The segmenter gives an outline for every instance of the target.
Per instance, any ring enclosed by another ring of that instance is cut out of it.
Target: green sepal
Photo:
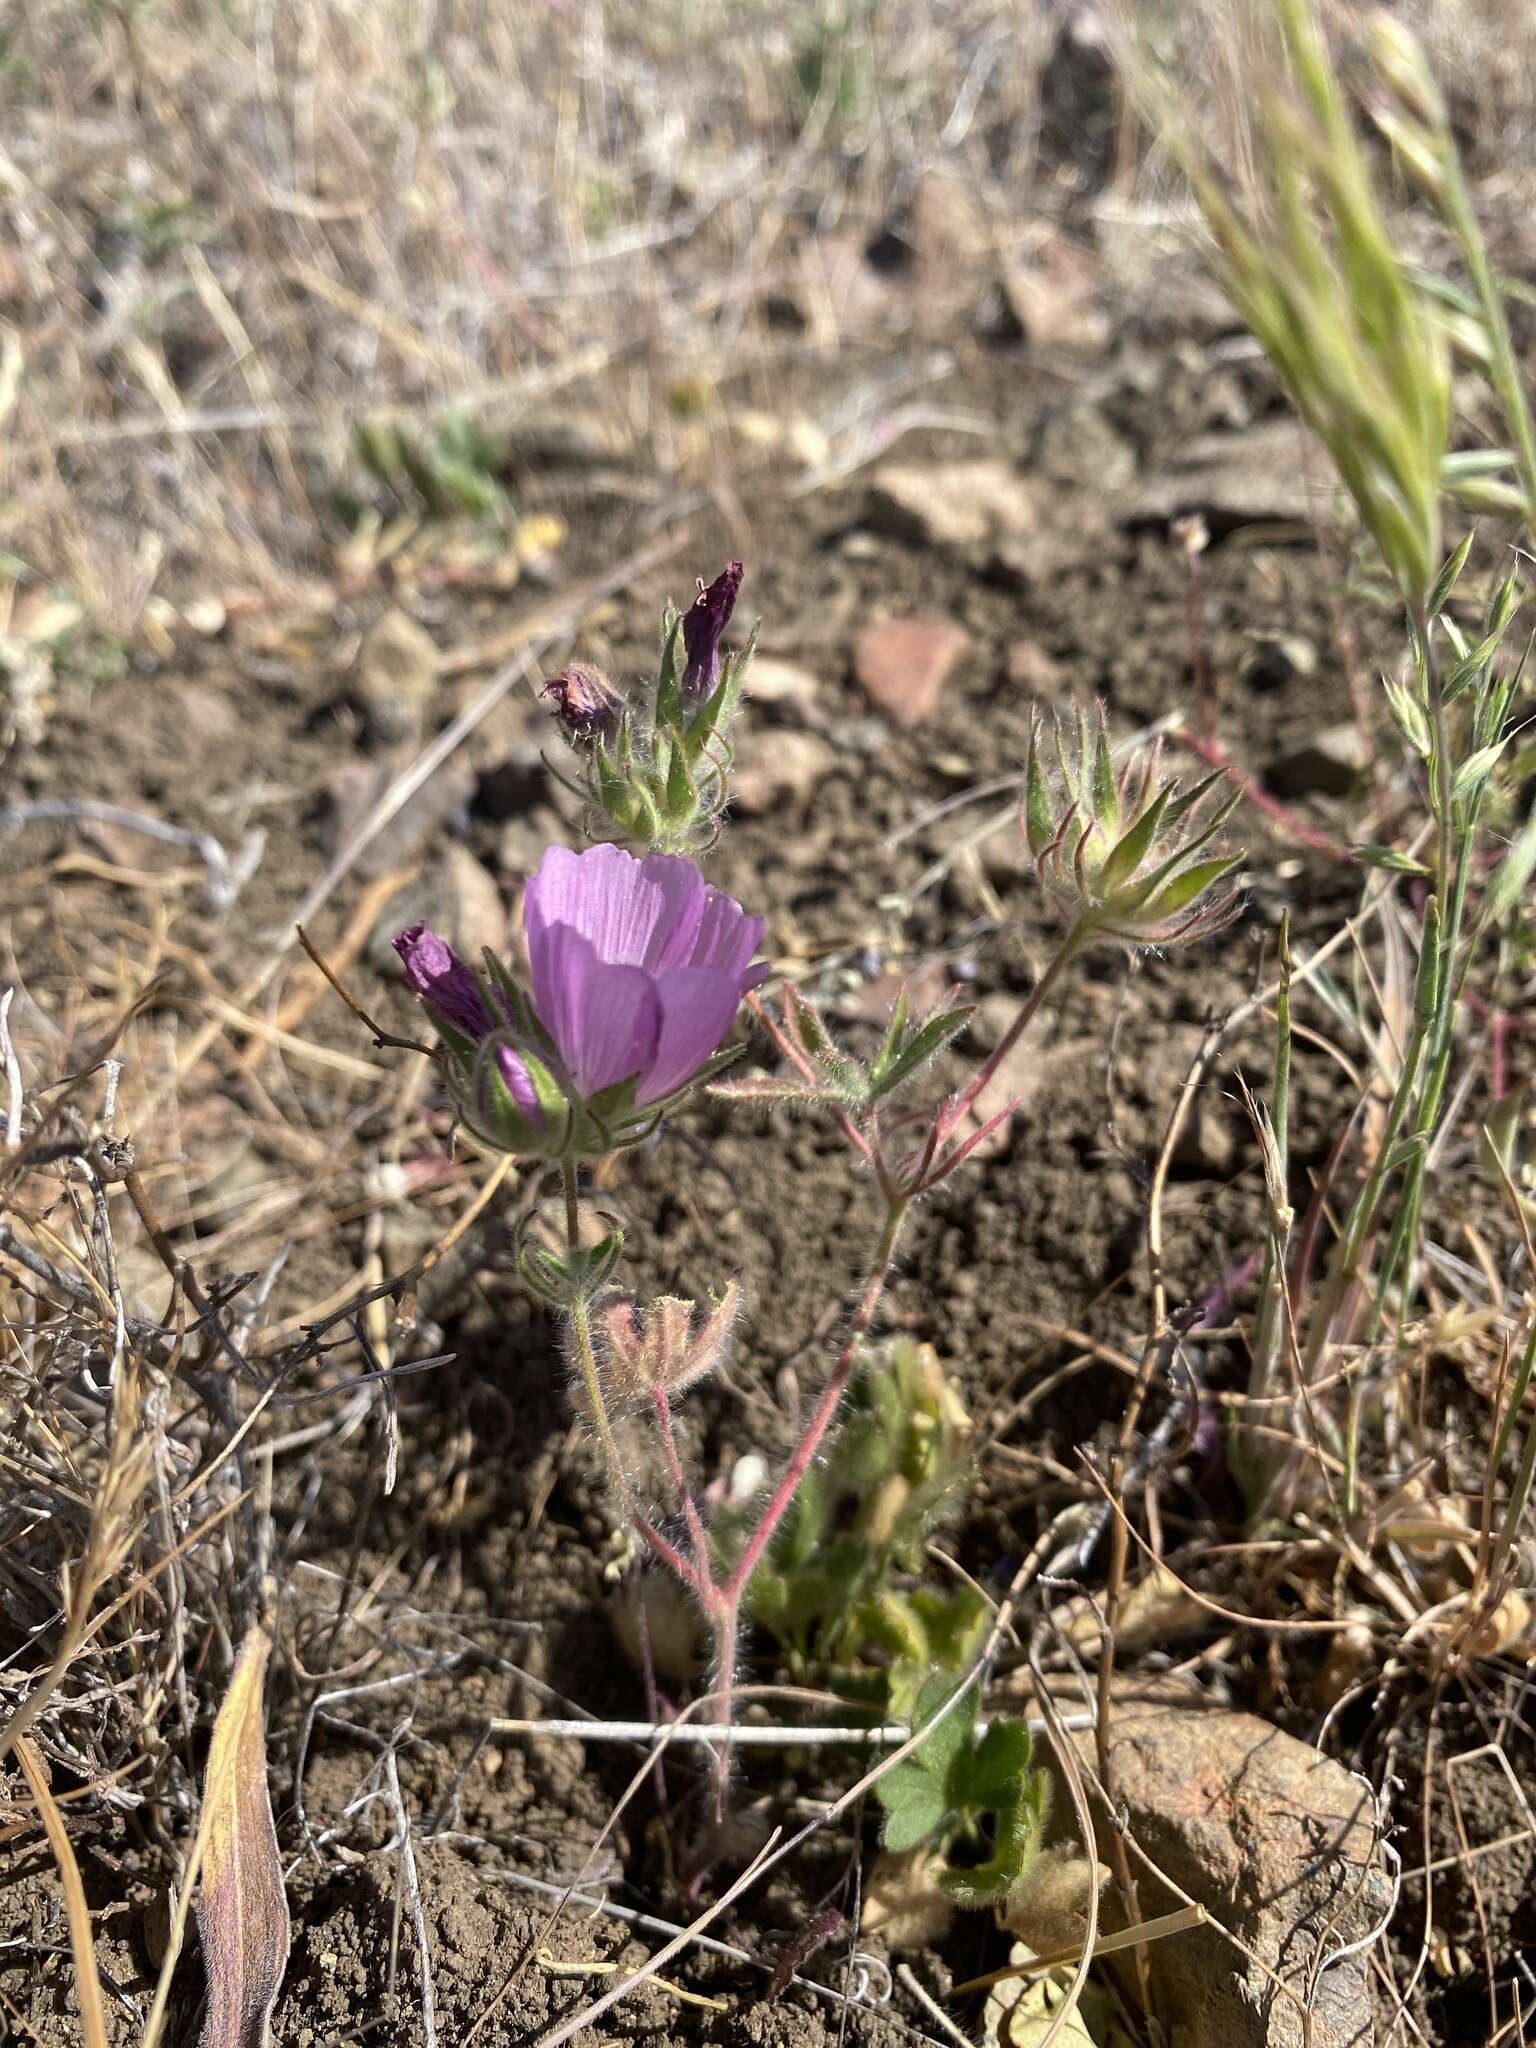
[[[669,604],[663,612],[661,650],[654,709],[654,722],[658,727],[683,726],[686,721],[677,656],[683,615]]]
[[[590,1302],[603,1290],[615,1269],[622,1250],[622,1235],[616,1228],[597,1245],[558,1252],[531,1243],[524,1232],[520,1232],[515,1251],[517,1271],[530,1292],[550,1306],[566,1310],[583,1301]]]
[[[1228,856],[1200,862],[1173,877],[1159,893],[1144,905],[1145,916],[1160,921],[1185,909],[1203,893],[1241,864],[1241,856]]]
[[[1392,848],[1369,845],[1356,845],[1351,848],[1352,855],[1364,864],[1384,871],[1422,878],[1431,878],[1432,871],[1420,862]]]
[[[1038,857],[1051,843],[1056,833],[1048,788],[1039,760],[1038,727],[1032,727],[1026,767],[1026,788],[1024,814],[1026,837],[1032,854]]]
[[[1133,877],[1150,851],[1161,825],[1171,790],[1166,785],[1113,847],[1104,859],[1096,884],[1105,898],[1111,897],[1118,888]]]

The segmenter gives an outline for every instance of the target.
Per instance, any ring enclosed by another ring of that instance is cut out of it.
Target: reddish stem
[[[1354,855],[1324,832],[1300,819],[1282,803],[1257,786],[1216,742],[1177,728],[1171,736],[1195,754],[1209,766],[1220,771],[1248,800],[1290,836],[1299,842],[1339,860],[1353,863]]]
[[[665,1459],[688,1529],[696,1566],[692,1587],[709,1611],[713,1611],[718,1603],[718,1592],[710,1571],[708,1538],[688,1484],[676,1440],[674,1421],[666,1389],[658,1387],[652,1389],[660,1439]]]

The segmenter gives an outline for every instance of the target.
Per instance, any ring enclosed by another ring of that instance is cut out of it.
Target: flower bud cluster
[[[1229,879],[1239,857],[1219,853],[1201,858],[1241,797],[1236,791],[1203,817],[1204,799],[1221,777],[1216,771],[1182,794],[1175,779],[1163,773],[1159,747],[1143,750],[1117,772],[1102,708],[1092,723],[1080,706],[1074,728],[1054,721],[1048,734],[1053,761],[1047,762],[1039,724],[1032,732],[1026,770],[1022,823],[1042,886],[1083,935],[1116,939],[1135,946],[1166,947],[1220,930],[1237,912],[1239,896]]]
[[[669,607],[663,616],[660,665],[654,684],[625,693],[589,663],[574,663],[543,686],[564,736],[579,760],[577,776],[560,778],[591,804],[613,838],[644,851],[689,854],[713,844],[728,800],[732,750],[729,737],[756,636],[737,655],[727,655],[721,647],[743,578],[743,563],[732,560],[708,587],[700,581],[694,603],[684,615]]]

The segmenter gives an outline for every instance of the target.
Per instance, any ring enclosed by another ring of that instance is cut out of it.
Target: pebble
[[[1369,1954],[1346,1952],[1376,1926],[1391,1897],[1388,1879],[1375,1844],[1369,1791],[1341,1765],[1255,1715],[1214,1705],[1192,1685],[1126,1679],[1117,1685],[1110,1727],[1110,1756],[1116,1803],[1136,1840],[1180,1893],[1176,1895],[1139,1870],[1142,1912],[1150,1918],[1193,1898],[1246,1946],[1246,1956],[1207,1924],[1149,1946],[1154,2008],[1175,2048],[1348,2048],[1374,2040]],[[1274,1988],[1277,1975],[1311,2005],[1309,2019]],[[1073,1736],[1089,1765],[1096,1763],[1094,1733]],[[1106,1927],[1118,1925],[1112,1889],[1103,1900]],[[1342,1960],[1325,1966],[1324,1955],[1342,1953]]]
[[[350,681],[350,692],[362,713],[367,736],[377,744],[421,737],[438,681],[438,652],[426,631],[401,607],[392,604],[362,636]]]
[[[1295,741],[1271,759],[1265,771],[1265,783],[1274,794],[1286,800],[1312,796],[1346,797],[1362,782],[1368,765],[1368,748],[1359,728],[1351,722],[1342,722]]]
[[[971,650],[971,638],[961,626],[947,618],[922,616],[883,620],[864,629],[855,645],[853,663],[855,678],[867,696],[894,724],[912,729],[930,718],[953,671]]]
[[[787,730],[757,733],[742,751],[741,762],[733,778],[733,806],[745,815],[754,816],[770,811],[779,802],[804,800],[836,766],[837,754],[829,742],[815,733]]]
[[[963,550],[1029,533],[1036,524],[1036,506],[1027,485],[1008,463],[993,458],[936,465],[886,463],[874,471],[868,490],[865,517],[870,527],[912,545],[926,545]]]

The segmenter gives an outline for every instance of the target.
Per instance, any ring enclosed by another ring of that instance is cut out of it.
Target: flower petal
[[[569,927],[586,937],[604,962],[641,966],[667,904],[663,890],[644,873],[645,864],[615,845],[601,844],[578,854],[561,847],[550,847],[524,892],[524,921],[531,961],[536,965],[538,950],[556,928]]]
[[[640,864],[646,883],[660,891],[660,910],[641,964],[653,974],[692,964],[699,930],[710,897],[717,894],[705,884],[696,862],[683,856],[650,854]]]
[[[660,974],[654,984],[660,1003],[660,1028],[653,1055],[637,1083],[636,1100],[638,1106],[660,1100],[682,1086],[719,1048],[729,1030],[742,996],[739,978],[691,966]]]
[[[591,939],[569,924],[559,924],[546,931],[532,954],[534,993],[539,1019],[550,1035],[576,1088],[586,1096],[647,1069],[655,1055],[660,1027],[660,1006],[655,983],[641,968],[602,960]]]
[[[707,889],[698,925],[696,941],[687,960],[680,964],[706,969],[744,979],[764,930],[764,919],[747,915],[733,898],[711,887]]]
[[[493,1019],[472,969],[456,955],[448,943],[424,924],[417,924],[399,933],[392,943],[404,967],[407,983],[444,1024],[472,1040],[480,1040],[493,1029]]]

